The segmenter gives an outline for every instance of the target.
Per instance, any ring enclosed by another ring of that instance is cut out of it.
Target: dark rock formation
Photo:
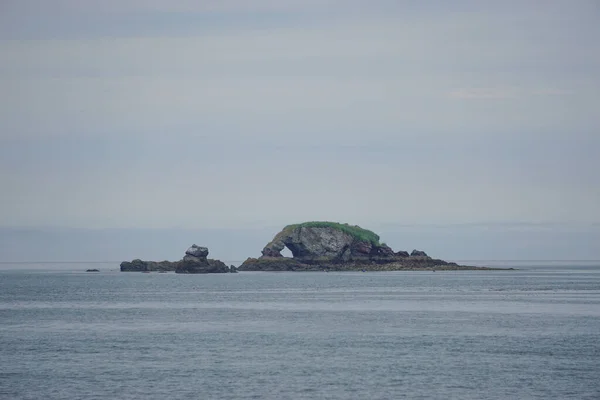
[[[391,257],[395,256],[395,254],[393,250],[388,246],[384,244],[381,245],[374,248],[375,253],[373,254],[383,257]]]
[[[320,223],[311,223],[288,226],[274,237],[272,241],[266,245],[262,251],[262,257],[278,258],[282,257],[281,252],[286,246],[291,252],[294,259],[309,262],[316,260],[348,261],[359,258],[367,258],[373,255],[389,256],[394,254],[392,249],[384,244],[379,244],[379,237],[372,232],[356,226],[325,222]]]
[[[229,267],[219,260],[207,259],[209,251],[206,247],[201,247],[194,244],[186,251],[182,260],[173,262],[169,261],[163,261],[159,262],[151,261],[144,261],[137,259],[130,262],[122,262],[120,266],[121,272],[144,272],[157,271],[161,272],[174,271],[177,273],[191,274],[220,273],[237,272],[234,267],[232,271]]]
[[[125,261],[120,264],[120,270],[123,272],[140,272],[163,271],[174,271],[176,266],[175,265],[176,263],[168,261],[162,261],[158,262],[154,261],[144,261],[139,259],[135,259],[130,262]]]
[[[363,241],[356,241],[356,242],[352,244],[351,252],[349,252],[355,256],[363,257],[367,256],[371,254],[373,250],[373,246],[371,242]]]
[[[208,248],[204,247],[196,246],[198,245],[194,244],[186,250],[185,254],[194,257],[201,258],[205,258],[207,257],[209,252]]]
[[[140,259],[135,259],[130,262],[124,261],[120,264],[120,269],[123,273],[123,271],[132,272],[139,272],[150,271],[150,263],[153,263],[149,261],[143,261]]]
[[[283,257],[273,257],[267,258],[261,257],[259,258],[249,258],[237,269],[240,271],[311,271],[309,270],[317,271],[321,269],[318,265],[312,265],[301,262],[293,258]]]
[[[285,247],[289,248],[295,258],[300,259],[312,259],[324,257],[329,258],[341,258],[352,246],[354,239],[348,234],[339,230],[328,228],[312,227],[302,228],[293,229],[288,232],[283,232],[279,235],[263,249],[262,253],[264,257],[281,257],[280,251]]]
[[[405,251],[394,252],[388,245],[379,243],[379,236],[370,231],[365,230],[357,226],[327,222],[312,222],[287,226],[280,232],[264,247],[260,258],[248,258],[238,269],[242,271],[315,271],[374,270],[381,271],[404,270],[458,270],[491,269],[489,268],[463,266],[430,257],[423,251],[413,250],[411,254]],[[281,252],[286,247],[292,252],[293,258],[282,257]]]
[[[280,251],[284,249],[282,248],[278,250],[273,247],[265,247],[262,251],[262,255],[265,257],[283,257],[280,252]]]
[[[227,273],[231,271],[228,266],[219,260],[200,259],[196,261],[187,260],[183,260],[177,263],[178,264],[175,270],[176,273],[198,274],[211,273]]]
[[[86,272],[101,272],[97,269],[87,269]]]

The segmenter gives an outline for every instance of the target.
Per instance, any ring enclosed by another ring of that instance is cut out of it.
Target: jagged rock
[[[492,269],[483,267],[461,266],[454,263],[447,263],[441,260],[437,260],[421,258],[385,258],[373,259],[366,262],[363,260],[356,260],[345,263],[309,262],[303,262],[291,258],[283,257],[281,258],[249,258],[239,267],[239,271],[254,271],[291,272],[296,271],[300,272],[319,271],[405,271],[458,270],[487,270]]]
[[[264,247],[260,258],[248,258],[238,269],[242,271],[321,271],[372,270],[383,271],[406,270],[434,270],[490,269],[459,265],[428,257],[426,252],[415,250],[410,254],[405,251],[394,252],[388,245],[379,243],[379,236],[372,232],[363,229],[357,226],[328,222],[309,222],[304,224],[289,225],[280,232]],[[286,247],[291,251],[293,258],[283,257],[281,252]]]
[[[346,249],[350,248],[354,241],[353,237],[346,233],[338,230],[329,228],[309,227],[301,227],[295,230],[282,241],[290,250],[295,258],[304,259],[311,259],[323,257],[332,258],[340,258]]]
[[[372,232],[353,225],[326,222],[311,222],[287,226],[280,232],[264,247],[260,258],[248,258],[240,267],[228,266],[218,260],[207,259],[208,249],[194,244],[186,251],[182,260],[174,262],[166,261],[161,262],[136,260],[121,263],[121,271],[133,271],[138,272],[159,271],[163,272],[170,271],[187,274],[222,273],[234,273],[238,271],[361,271],[432,270],[458,270],[491,269],[478,267],[463,266],[428,257],[426,252],[415,250],[409,255],[406,251],[394,252],[390,247],[379,242],[379,236]],[[281,252],[286,247],[292,252],[293,258],[283,257]]]
[[[197,262],[202,262],[207,260],[207,258],[205,257],[198,257],[186,254],[183,258],[182,260],[184,261]]]
[[[120,265],[120,270],[123,272],[139,272],[162,271],[174,271],[176,267],[176,262],[164,261],[157,262],[155,261],[143,261],[139,259],[136,259],[130,262],[122,262]]]
[[[283,257],[281,253],[280,253],[283,248],[282,246],[282,248],[278,250],[274,247],[273,246],[271,247],[267,247],[262,250],[262,255],[265,257],[275,257],[275,258],[279,257]]]
[[[120,268],[122,272],[139,272],[148,271],[148,263],[139,259],[135,259],[130,262],[125,261],[120,264]]]
[[[178,262],[174,273],[189,273],[187,274],[196,273],[202,273],[210,268],[210,265],[206,259],[199,259],[195,257],[193,260],[188,259],[184,259]]]
[[[264,258],[249,258],[237,269],[240,271],[310,271],[308,270],[317,271],[323,269],[317,265],[312,265],[306,264],[292,258],[283,257],[271,258]]]
[[[352,246],[351,250],[351,254],[356,255],[364,256],[368,256],[372,252],[373,248],[372,244],[370,242],[364,241],[356,241]]]
[[[196,246],[198,245],[194,244],[186,250],[185,254],[191,256],[199,258],[205,258],[208,256],[209,252],[208,248],[204,247]]]
[[[230,272],[230,268],[219,260],[207,259],[208,251],[207,247],[201,247],[194,244],[186,251],[182,260],[173,262],[167,261],[156,262],[154,261],[144,261],[137,259],[130,262],[121,262],[120,267],[122,272],[142,272],[157,271],[161,272],[174,271],[177,273],[199,274],[208,273],[223,273]]]
[[[378,245],[379,237],[372,232],[356,226],[326,222],[315,222],[288,226],[278,233],[271,242],[266,245],[262,251],[263,257],[270,257],[277,258],[281,257],[281,251],[286,247],[290,250],[294,258],[300,260],[332,259],[343,261],[347,261],[356,257],[364,257],[370,255],[374,245]],[[368,236],[371,240],[363,239]]]
[[[194,274],[217,273],[226,273],[230,272],[229,268],[224,263],[219,260],[205,259],[199,259],[200,261],[183,260],[177,263],[177,266],[175,270],[176,273],[187,274]]]
[[[378,256],[387,257],[391,257],[395,256],[395,254],[393,250],[388,246],[385,244],[383,244],[379,246],[376,246],[373,248],[372,253]]]

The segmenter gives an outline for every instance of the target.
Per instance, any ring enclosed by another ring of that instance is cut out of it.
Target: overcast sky
[[[0,227],[256,229],[307,220],[347,221],[375,229],[391,225],[522,224],[580,227],[597,231],[600,220],[600,3],[596,0],[547,1],[253,0],[118,0],[2,0],[0,12]]]

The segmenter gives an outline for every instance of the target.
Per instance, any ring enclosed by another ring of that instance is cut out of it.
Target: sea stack
[[[194,244],[187,249],[183,258],[178,261],[144,261],[140,259],[131,260],[131,262],[125,261],[120,264],[120,270],[123,272],[149,272],[153,271],[164,272],[173,271],[177,273],[189,274],[224,273],[233,272],[237,272],[233,265],[231,268],[221,261],[207,258],[209,252],[208,248]]]
[[[208,248],[197,246],[195,244],[188,248],[182,260],[177,263],[175,270],[176,273],[196,274],[213,273],[227,273],[231,271],[228,266],[219,260],[211,260],[207,259],[208,253],[209,253]]]

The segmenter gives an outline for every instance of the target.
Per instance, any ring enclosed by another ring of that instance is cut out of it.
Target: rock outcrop
[[[194,244],[186,250],[185,255],[197,258],[205,258],[207,257],[209,252],[208,248],[204,247],[196,246],[198,245]]]
[[[120,264],[120,270],[123,272],[136,272],[167,271],[175,271],[175,263],[170,261],[144,261],[140,259],[135,259],[130,262],[125,261]]]
[[[337,262],[346,262],[351,260],[368,258],[374,255],[383,256],[393,256],[393,252],[386,244],[379,244],[379,236],[372,232],[356,226],[326,222],[315,222],[288,226],[275,236],[273,240],[265,246],[262,252],[262,257],[278,258],[282,256],[280,252],[287,247],[291,252],[295,260],[307,262],[326,260]]]
[[[186,251],[182,260],[173,262],[169,261],[144,261],[137,259],[130,262],[125,261],[120,264],[120,268],[122,272],[148,272],[155,271],[162,272],[173,271],[177,273],[191,274],[220,273],[237,272],[236,267],[231,268],[221,261],[207,258],[209,252],[207,248],[198,246],[194,244]]]
[[[207,259],[201,260],[191,260],[183,260],[177,263],[177,266],[175,270],[176,273],[197,274],[212,273],[227,273],[231,272],[229,267],[226,264],[219,260],[212,260]]]
[[[490,268],[463,266],[430,257],[423,251],[413,250],[410,254],[406,251],[395,251],[384,243],[380,243],[380,237],[373,232],[352,225],[329,222],[309,222],[304,224],[289,225],[280,232],[263,248],[261,257],[247,259],[238,269],[242,271],[308,271],[329,270],[333,271],[354,270],[440,270],[488,269]],[[281,251],[286,247],[292,252],[292,258],[282,256]]]

